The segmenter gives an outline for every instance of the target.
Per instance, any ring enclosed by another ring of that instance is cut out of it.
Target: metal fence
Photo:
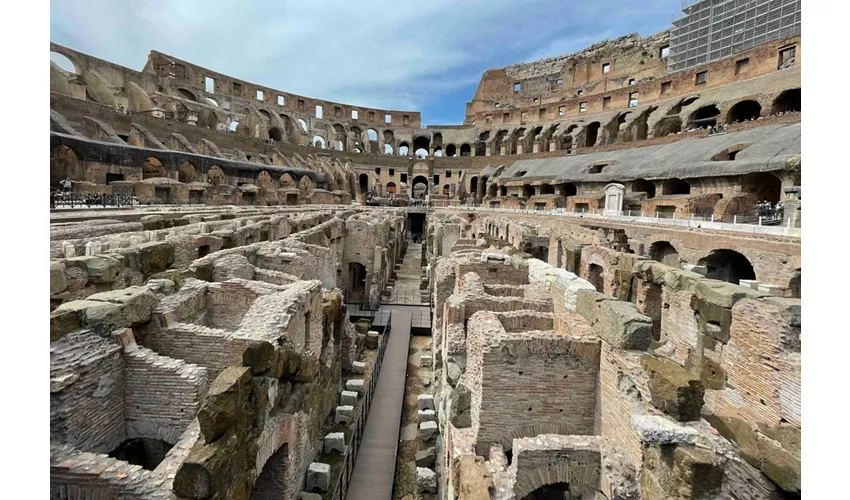
[[[138,202],[133,195],[133,191],[128,189],[116,189],[112,193],[104,194],[80,193],[74,190],[66,191],[52,191],[50,195],[50,208],[53,209],[61,207],[74,208],[84,206],[88,208],[100,206],[105,207],[117,207],[138,205]]]
[[[391,311],[387,311],[387,315],[384,326],[384,332],[378,350],[375,362],[369,378],[368,387],[361,404],[361,409],[354,424],[354,428],[348,443],[339,474],[331,496],[332,500],[344,500],[350,483],[357,455],[362,439],[365,426],[384,356],[391,331],[391,324],[392,316]]]

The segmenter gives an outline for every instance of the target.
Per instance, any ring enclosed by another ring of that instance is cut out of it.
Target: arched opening
[[[561,196],[575,196],[577,193],[577,188],[575,184],[571,183],[566,183],[557,186],[557,193]]]
[[[507,135],[507,130],[499,130],[493,140],[492,145],[491,152],[492,150],[492,155],[502,155],[501,151],[502,145],[504,139]]]
[[[166,177],[165,172],[163,165],[159,159],[152,157],[150,157],[145,160],[143,167],[142,178],[145,179],[160,177]]]
[[[440,147],[436,147],[434,151],[434,156],[437,157],[442,157],[443,155],[442,149]]]
[[[211,246],[207,244],[203,245],[198,246],[198,258],[202,258],[206,256],[210,253],[211,249]]]
[[[710,105],[701,107],[692,113],[689,119],[689,126],[692,127],[704,128],[709,126],[714,127],[717,123],[717,116],[721,114],[716,105]]]
[[[428,152],[426,149],[420,148],[416,150],[415,151],[415,156],[419,158],[425,158],[428,156]]]
[[[191,91],[187,89],[183,88],[178,88],[178,92],[180,95],[182,97],[192,101],[195,102],[197,101],[195,94]]]
[[[677,195],[690,194],[690,189],[691,187],[689,183],[680,179],[675,178],[673,179],[669,179],[664,181],[662,185],[662,195]]]
[[[476,143],[476,149],[475,156],[486,156],[486,141],[489,139],[490,133],[489,131],[485,131],[480,134]]]
[[[153,471],[162,461],[173,445],[159,439],[145,438],[132,438],[124,441],[115,449],[108,454],[108,456],[131,464],[140,466],[146,470]]]
[[[322,137],[318,136],[313,136],[312,143],[313,146],[319,148],[324,149],[325,147],[325,141]]]
[[[430,140],[426,137],[421,136],[414,138],[413,147],[416,156],[421,157],[428,156],[429,152],[430,144]],[[424,156],[422,155],[421,150],[424,150]]]
[[[412,190],[414,198],[419,199],[423,199],[428,191],[428,183],[427,179],[423,176],[417,176],[413,179],[412,186]]]
[[[212,165],[209,169],[207,173],[207,179],[210,184],[217,186],[225,183],[225,175],[222,169],[216,165]]]
[[[498,188],[498,187],[495,183],[491,183],[487,186],[486,191],[486,196],[490,198],[493,198],[497,196]]]
[[[451,192],[450,186],[449,184],[445,184],[442,189],[442,194],[447,196],[450,195],[450,190]]]
[[[385,144],[384,147],[384,153],[390,155],[392,155],[394,151],[393,152],[393,147],[389,144]]]
[[[460,156],[471,156],[471,148],[470,144],[466,143],[465,143],[461,145],[460,152]]]
[[[718,249],[711,252],[705,257],[699,260],[698,264],[707,268],[706,278],[725,281],[736,284],[742,279],[752,280],[756,279],[755,273],[751,263],[745,256],[733,250],[725,249]]]
[[[744,100],[734,105],[729,111],[727,115],[726,122],[727,124],[751,120],[758,118],[761,113],[761,106],[757,101],[751,100]]]
[[[51,187],[56,189],[61,181],[65,179],[83,179],[84,177],[81,166],[81,159],[74,150],[65,145],[61,145],[52,151],[50,161],[50,179]]]
[[[367,136],[370,147],[369,148],[369,152],[375,153],[379,153],[378,146],[378,135],[376,130],[372,129],[367,129]]]
[[[507,187],[505,186],[499,186],[499,195],[503,197],[506,197],[507,195]]]
[[[349,265],[349,279],[350,301],[359,301],[363,299],[366,289],[366,270],[365,266],[357,262],[351,262]]]
[[[254,485],[250,500],[268,500],[285,498],[287,493],[286,488],[286,471],[289,459],[289,448],[288,444],[283,444],[276,452],[271,455],[264,465],[262,470]]]
[[[569,483],[559,482],[546,485],[540,487],[523,497],[522,500],[560,500],[578,498],[571,495],[571,492]]]
[[[600,265],[594,264],[590,264],[588,270],[588,276],[587,281],[591,283],[599,293],[604,293],[604,284],[603,275],[604,269]]]
[[[677,251],[674,246],[667,241],[658,241],[649,246],[649,258],[662,264],[677,268],[680,267],[680,260]]]
[[[341,151],[345,151],[347,146],[347,134],[344,127],[338,123],[333,126],[334,137],[334,141],[335,149]]]
[[[772,113],[801,112],[801,90],[799,87],[794,89],[790,89],[783,92],[774,100],[772,108]]]
[[[180,166],[178,170],[178,181],[184,183],[190,183],[195,181],[197,177],[197,171],[194,165],[189,162],[183,162]]]
[[[477,197],[476,196],[478,184],[478,178],[477,176],[473,176],[470,180],[470,192],[473,198]]]
[[[393,182],[388,182],[386,185],[386,192],[388,195],[391,194],[396,194],[397,192],[397,188],[395,183]]]
[[[298,121],[300,127],[303,132],[306,133],[308,132],[308,128],[306,123],[303,119],[299,118]]]
[[[759,201],[767,201],[772,204],[776,204],[780,201],[781,197],[782,188],[780,179],[772,174],[764,172],[745,174],[742,181],[742,191],[746,193],[751,193],[755,195]]]
[[[522,186],[522,196],[525,198],[529,198],[535,195],[535,190],[533,186],[526,184]]]
[[[541,184],[543,185],[539,186],[540,194],[547,195],[551,194],[555,194],[555,190],[554,187],[549,184]]]
[[[526,131],[525,127],[516,130],[511,134],[510,138],[506,152],[508,154],[517,154],[519,150],[519,145],[522,144],[521,140]]]
[[[207,97],[206,98],[207,102],[213,106],[218,107],[220,107],[217,101],[211,98]]]
[[[643,192],[647,194],[647,198],[654,198],[656,191],[655,184],[644,179],[637,179],[631,182],[631,193],[638,193]]]
[[[801,269],[797,269],[793,277],[789,281],[786,297],[791,298],[801,298]]]
[[[50,52],[50,60],[57,66],[65,72],[75,74],[80,74],[74,62],[66,56],[55,52]]]
[[[593,147],[596,143],[598,137],[598,133],[600,126],[600,122],[594,122],[586,126],[585,131],[585,147]]]
[[[268,130],[269,138],[273,139],[276,142],[283,142],[283,132],[277,127],[273,127]]]
[[[366,174],[360,174],[359,179],[359,189],[361,194],[366,194],[368,191],[368,175]]]
[[[448,157],[452,157],[456,156],[456,147],[454,144],[450,144],[446,146],[446,150],[445,150],[447,158]]]
[[[664,117],[656,123],[654,127],[654,137],[663,137],[681,132],[682,124],[682,119],[677,116]]]

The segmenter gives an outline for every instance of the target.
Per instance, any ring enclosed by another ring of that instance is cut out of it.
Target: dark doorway
[[[201,245],[198,249],[198,258],[200,258],[204,257],[209,254],[211,249],[209,245]]]
[[[425,224],[425,213],[408,213],[408,226],[410,229],[411,236],[413,243],[420,243],[424,234]]]
[[[652,244],[649,249],[649,255],[650,259],[669,266],[678,268],[680,265],[680,260],[677,251],[673,245],[666,241],[659,241]]]
[[[267,460],[261,472],[254,485],[250,500],[279,500],[286,497],[286,472],[288,457],[288,444],[284,444]]]
[[[125,178],[124,174],[107,173],[106,176],[106,184],[108,185],[113,182],[118,181],[123,181]]]
[[[743,255],[733,250],[725,249],[719,249],[713,251],[703,258],[699,260],[698,264],[707,267],[706,277],[710,279],[715,279],[725,281],[736,284],[742,279],[753,280],[756,278],[754,270],[749,260]]]
[[[131,464],[140,466],[147,470],[153,471],[162,461],[173,445],[159,439],[143,438],[133,438],[124,441],[114,450],[107,455],[116,459],[125,461]]]
[[[364,265],[356,262],[351,262],[349,265],[349,288],[350,294],[349,301],[359,301],[363,299],[366,289],[366,270]]]
[[[542,486],[527,495],[521,500],[560,500],[576,498],[571,495],[569,485],[570,484],[560,482]]]
[[[596,264],[590,264],[588,271],[588,280],[596,289],[600,293],[604,293],[604,284],[603,275],[604,269],[600,266]]]

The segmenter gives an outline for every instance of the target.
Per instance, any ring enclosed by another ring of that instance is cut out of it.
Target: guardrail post
[[[737,224],[737,215],[734,215],[733,218],[733,224]]]
[[[712,223],[714,222],[714,218],[715,218],[714,214],[712,213],[711,217],[711,221]]]
[[[761,226],[762,224],[762,216],[759,216],[758,219],[758,225]]]
[[[654,218],[659,219],[660,219],[660,212],[656,211],[656,217]]]

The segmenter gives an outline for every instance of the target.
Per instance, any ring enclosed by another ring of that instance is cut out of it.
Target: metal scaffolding
[[[670,33],[670,49],[668,63],[668,72],[676,72],[712,62],[772,41],[797,35],[801,33],[801,0],[705,0],[697,2],[683,2],[683,16],[673,21]]]

